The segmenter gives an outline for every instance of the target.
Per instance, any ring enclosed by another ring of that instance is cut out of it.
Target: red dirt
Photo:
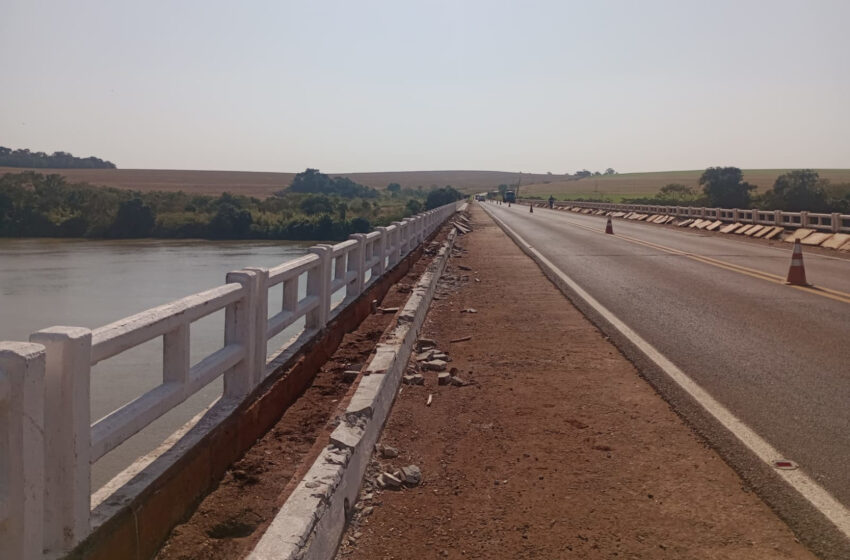
[[[404,386],[389,417],[381,442],[399,449],[397,459],[373,459],[371,474],[414,463],[423,469],[422,485],[401,491],[375,490],[369,478],[338,557],[342,559],[475,558],[647,558],[694,559],[813,558],[775,514],[748,489],[726,463],[694,434],[604,336],[583,317],[482,211],[473,209],[474,232],[458,240],[469,252],[452,260],[442,288],[444,296],[432,305],[423,334],[448,353],[469,386],[437,386],[435,373],[426,373],[426,386]],[[451,344],[450,340],[471,334],[471,341]],[[433,395],[433,405],[425,406],[429,394]],[[459,313],[473,307],[478,313]]]

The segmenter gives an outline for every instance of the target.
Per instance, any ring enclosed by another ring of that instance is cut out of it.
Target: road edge
[[[812,552],[827,560],[840,560],[850,558],[850,512],[812,479],[800,471],[776,471],[761,458],[758,451],[752,448],[699,400],[670,373],[670,367],[676,370],[693,386],[713,400],[708,393],[623,323],[615,324],[619,319],[582,290],[567,274],[557,268],[516,232],[489,211],[485,204],[478,205],[541,270],[548,279],[601,331],[610,338],[615,345],[635,366],[638,372],[691,428],[715,450],[718,454],[777,514]],[[825,496],[832,502],[825,512],[815,506],[799,489],[800,484]],[[727,414],[771,449],[769,445],[723,407]],[[644,344],[637,343],[626,333],[631,333]],[[798,485],[792,485],[788,478],[797,478]]]

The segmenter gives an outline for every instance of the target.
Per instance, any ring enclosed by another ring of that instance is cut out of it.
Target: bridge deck
[[[468,251],[451,262],[422,334],[448,353],[467,386],[437,385],[437,373],[425,373],[425,386],[406,385],[395,404],[381,441],[400,451],[396,459],[377,458],[363,492],[363,506],[343,540],[340,558],[609,558],[615,555],[625,558],[813,558],[792,533],[721,458],[690,430],[622,355],[543,275],[539,270],[479,208],[472,209],[474,231],[457,242]],[[422,469],[423,484],[403,491],[375,490],[375,474],[414,463]],[[473,338],[464,342],[449,342],[467,335]],[[477,313],[460,313],[472,307]]]

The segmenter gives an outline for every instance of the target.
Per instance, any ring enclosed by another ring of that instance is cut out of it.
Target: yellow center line
[[[781,276],[709,257],[665,246],[620,234],[607,234],[635,244],[642,245],[672,254],[682,256],[717,267],[785,286],[785,279]],[[802,286],[788,285],[792,288],[845,303],[850,303],[850,293],[830,289],[811,286]],[[598,229],[579,224],[570,220],[563,220],[575,226],[596,233],[605,234]]]

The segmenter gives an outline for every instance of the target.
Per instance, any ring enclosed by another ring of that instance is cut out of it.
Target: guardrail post
[[[0,442],[3,452],[0,457],[0,559],[41,559],[44,545],[44,439],[44,389],[45,351],[42,345],[20,342],[0,342]]]
[[[240,400],[247,396],[255,386],[260,375],[259,371],[260,367],[255,363],[256,349],[255,334],[257,302],[257,273],[249,270],[240,270],[227,273],[226,283],[239,283],[244,290],[243,298],[225,307],[225,346],[233,344],[241,345],[245,351],[244,357],[239,363],[224,374],[224,398]]]
[[[44,548],[51,552],[68,552],[89,534],[90,528],[90,497],[91,493],[90,472],[91,418],[90,416],[91,331],[85,328],[56,326],[39,331],[30,335],[30,341],[45,347],[44,403],[45,407],[44,429],[45,457]]]
[[[834,234],[840,232],[841,228],[841,213],[831,213],[831,230]]]
[[[367,255],[365,254],[366,248],[366,234],[352,234],[349,238],[357,241],[356,245],[349,254],[348,258],[347,267],[347,271],[355,271],[356,275],[356,279],[353,283],[349,283],[346,288],[346,298],[354,298],[358,296],[362,293],[365,282],[365,263]]]
[[[807,227],[809,224],[808,212],[806,211],[802,211],[798,214],[800,214],[800,227],[803,228]]]
[[[258,367],[258,376],[256,379],[257,384],[262,381],[265,370],[266,360],[268,352],[267,347],[268,338],[267,333],[269,309],[268,311],[269,269],[258,267],[248,267],[244,270],[252,271],[256,273],[256,286],[255,341],[255,362]]]
[[[319,255],[320,265],[307,272],[307,295],[318,296],[319,306],[308,313],[306,319],[306,329],[321,329],[327,324],[330,311],[331,279],[332,272],[331,265],[332,245],[321,244],[309,248],[309,252]]]

